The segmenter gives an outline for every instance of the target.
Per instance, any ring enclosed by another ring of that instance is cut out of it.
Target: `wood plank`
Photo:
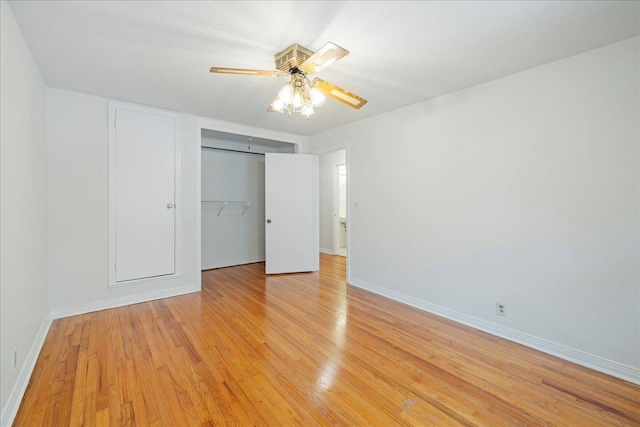
[[[321,272],[265,276],[263,263],[204,271],[202,292],[56,320],[50,329],[14,423],[15,426],[120,425],[180,426],[187,425],[443,425],[490,425],[494,426],[539,425],[640,426],[640,387],[351,286],[345,283],[345,258],[321,254]]]

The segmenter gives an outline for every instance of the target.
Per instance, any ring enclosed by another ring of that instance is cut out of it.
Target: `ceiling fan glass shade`
[[[309,105],[307,105],[302,108],[301,114],[307,116],[305,117],[309,118],[309,116],[315,114],[315,112],[313,106]]]
[[[310,99],[312,107],[317,107],[323,105],[326,100],[326,98],[324,95],[319,89],[314,86],[310,89],[309,94]]]
[[[283,113],[285,108],[285,104],[277,97],[276,98],[272,103],[268,109],[267,111],[270,112],[276,112]]]
[[[293,87],[291,83],[285,83],[280,90],[278,94],[278,96],[279,100],[283,102],[285,104],[291,104],[294,98],[294,94]]]

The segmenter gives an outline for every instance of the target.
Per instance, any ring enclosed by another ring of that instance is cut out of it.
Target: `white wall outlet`
[[[13,368],[14,370],[17,366],[17,362],[18,350],[16,347],[13,352]]]
[[[496,302],[496,311],[497,315],[503,316],[507,317],[506,304],[498,302]]]

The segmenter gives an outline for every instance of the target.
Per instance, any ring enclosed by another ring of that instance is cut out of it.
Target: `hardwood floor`
[[[50,330],[14,424],[18,426],[185,425],[400,425],[553,425],[594,426],[640,425],[640,387],[346,285],[343,257],[321,255],[321,272],[265,277],[262,263],[209,271],[203,274],[203,292],[56,320]]]

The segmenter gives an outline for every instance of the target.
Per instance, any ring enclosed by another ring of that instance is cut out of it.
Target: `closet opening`
[[[201,169],[201,246],[201,270],[206,270],[261,262],[265,260],[265,153],[296,153],[297,145],[292,143],[207,129],[201,129],[200,165]]]

